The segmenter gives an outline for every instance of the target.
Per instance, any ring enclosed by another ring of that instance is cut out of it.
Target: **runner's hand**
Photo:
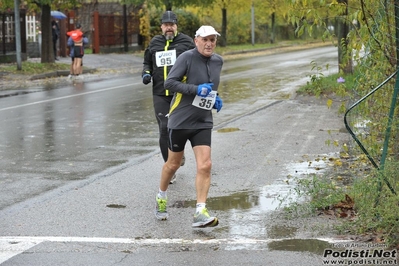
[[[218,96],[216,96],[216,100],[214,105],[213,108],[218,110],[217,111],[218,113],[221,109],[223,105],[223,103],[222,99]]]
[[[203,97],[207,97],[212,90],[213,83],[206,83],[198,85],[197,91],[197,95]]]
[[[142,76],[143,84],[147,85],[148,84],[151,82],[151,75],[147,73],[148,74],[145,74]]]

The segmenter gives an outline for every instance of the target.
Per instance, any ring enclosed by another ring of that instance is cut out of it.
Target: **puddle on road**
[[[293,191],[295,182],[285,182],[288,180],[277,180],[278,183],[264,186],[256,191],[243,191],[224,196],[208,198],[207,203],[209,209],[216,213],[221,211],[229,214],[228,217],[222,224],[227,224],[217,229],[220,232],[225,232],[232,238],[241,238],[258,239],[263,236],[271,240],[265,248],[273,250],[309,252],[320,254],[332,244],[325,241],[314,239],[295,239],[298,229],[296,226],[287,226],[283,224],[270,225],[270,212],[281,208],[288,205],[292,202],[297,202],[301,200]],[[287,169],[289,180],[296,178],[306,178],[307,174],[320,173],[327,168],[327,164],[332,156],[326,155],[314,160],[306,160],[296,163],[288,164]],[[194,207],[196,200],[176,202],[173,207],[181,208]],[[248,249],[248,245],[231,245],[228,249]],[[262,248],[263,244],[259,243],[256,248]]]
[[[105,206],[109,208],[114,208],[119,209],[126,208],[126,205],[116,204],[109,204]]]
[[[222,133],[226,133],[238,131],[241,129],[238,128],[220,128],[222,129],[218,129],[217,132]]]
[[[282,225],[273,225],[270,229],[268,233],[269,238],[276,239],[282,238],[286,238],[295,237],[296,232],[297,234],[298,229],[297,227]]]
[[[322,155],[312,160],[304,156],[305,157],[303,161],[296,163],[289,164],[287,167],[289,177],[293,177],[300,178],[307,175],[312,174],[322,173],[327,168],[329,163],[332,161],[334,161],[337,156],[337,154],[333,154]]]
[[[289,76],[285,77],[265,75],[260,75],[262,76],[257,76],[250,79],[238,76],[237,76],[232,79],[223,80],[221,81],[219,90],[221,91],[223,100],[227,103],[235,103],[244,102],[247,104],[256,101],[265,96],[269,96],[275,99],[287,99],[291,96],[291,92],[286,90],[286,88],[290,82],[294,82],[297,78]],[[271,83],[274,86],[270,86]]]
[[[299,200],[292,190],[296,187],[288,180],[277,180],[278,183],[267,185],[260,188],[259,191],[242,191],[225,196],[208,198],[207,203],[212,210],[227,211],[248,211],[254,213],[264,213],[278,209],[288,205],[293,201],[297,202]],[[333,155],[326,155],[314,160],[306,160],[300,162],[287,165],[287,175],[290,180],[303,178],[310,174],[321,173],[326,169],[328,163],[331,159]],[[179,202],[179,207],[191,207],[195,206],[196,200]]]
[[[284,240],[274,241],[268,244],[268,246],[269,250],[284,251],[305,252],[309,252],[314,253],[320,255],[322,255],[325,249],[327,248],[331,248],[331,244],[325,241],[320,240],[316,239],[286,239]]]

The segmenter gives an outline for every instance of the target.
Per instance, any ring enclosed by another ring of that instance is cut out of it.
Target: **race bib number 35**
[[[157,67],[161,67],[174,65],[176,60],[176,50],[170,50],[168,51],[162,51],[156,52],[155,56],[156,58],[156,63]]]
[[[192,104],[192,105],[202,109],[211,110],[215,104],[217,93],[216,91],[211,91],[209,95],[206,97],[196,96],[193,101]]]

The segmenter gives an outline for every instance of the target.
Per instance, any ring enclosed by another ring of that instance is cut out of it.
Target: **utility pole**
[[[21,46],[21,31],[20,12],[19,8],[20,4],[20,0],[14,0],[14,13],[15,31],[16,51],[17,66],[17,70],[22,70],[22,65]]]
[[[254,13],[254,4],[252,0],[251,11],[251,27],[252,43],[253,47],[255,43],[255,28],[254,30],[255,26]]]

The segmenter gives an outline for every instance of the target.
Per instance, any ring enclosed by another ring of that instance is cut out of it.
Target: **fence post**
[[[20,12],[20,21],[19,23],[20,27],[21,45],[21,52],[25,54],[27,53],[27,44],[26,27],[26,11],[25,9],[21,9]]]
[[[98,11],[94,11],[96,12],[93,12],[93,44],[92,49],[94,54],[100,52],[100,40],[99,23],[99,15]]]
[[[60,56],[62,57],[66,57],[67,55],[67,38],[66,31],[68,20],[68,18],[66,19],[59,20],[60,34],[59,38],[59,42]]]
[[[6,14],[3,13],[2,16],[2,28],[1,33],[2,31],[2,36],[1,40],[2,39],[3,53],[5,56],[6,52],[6,39],[5,41],[6,33],[6,27],[5,23],[6,19]]]

